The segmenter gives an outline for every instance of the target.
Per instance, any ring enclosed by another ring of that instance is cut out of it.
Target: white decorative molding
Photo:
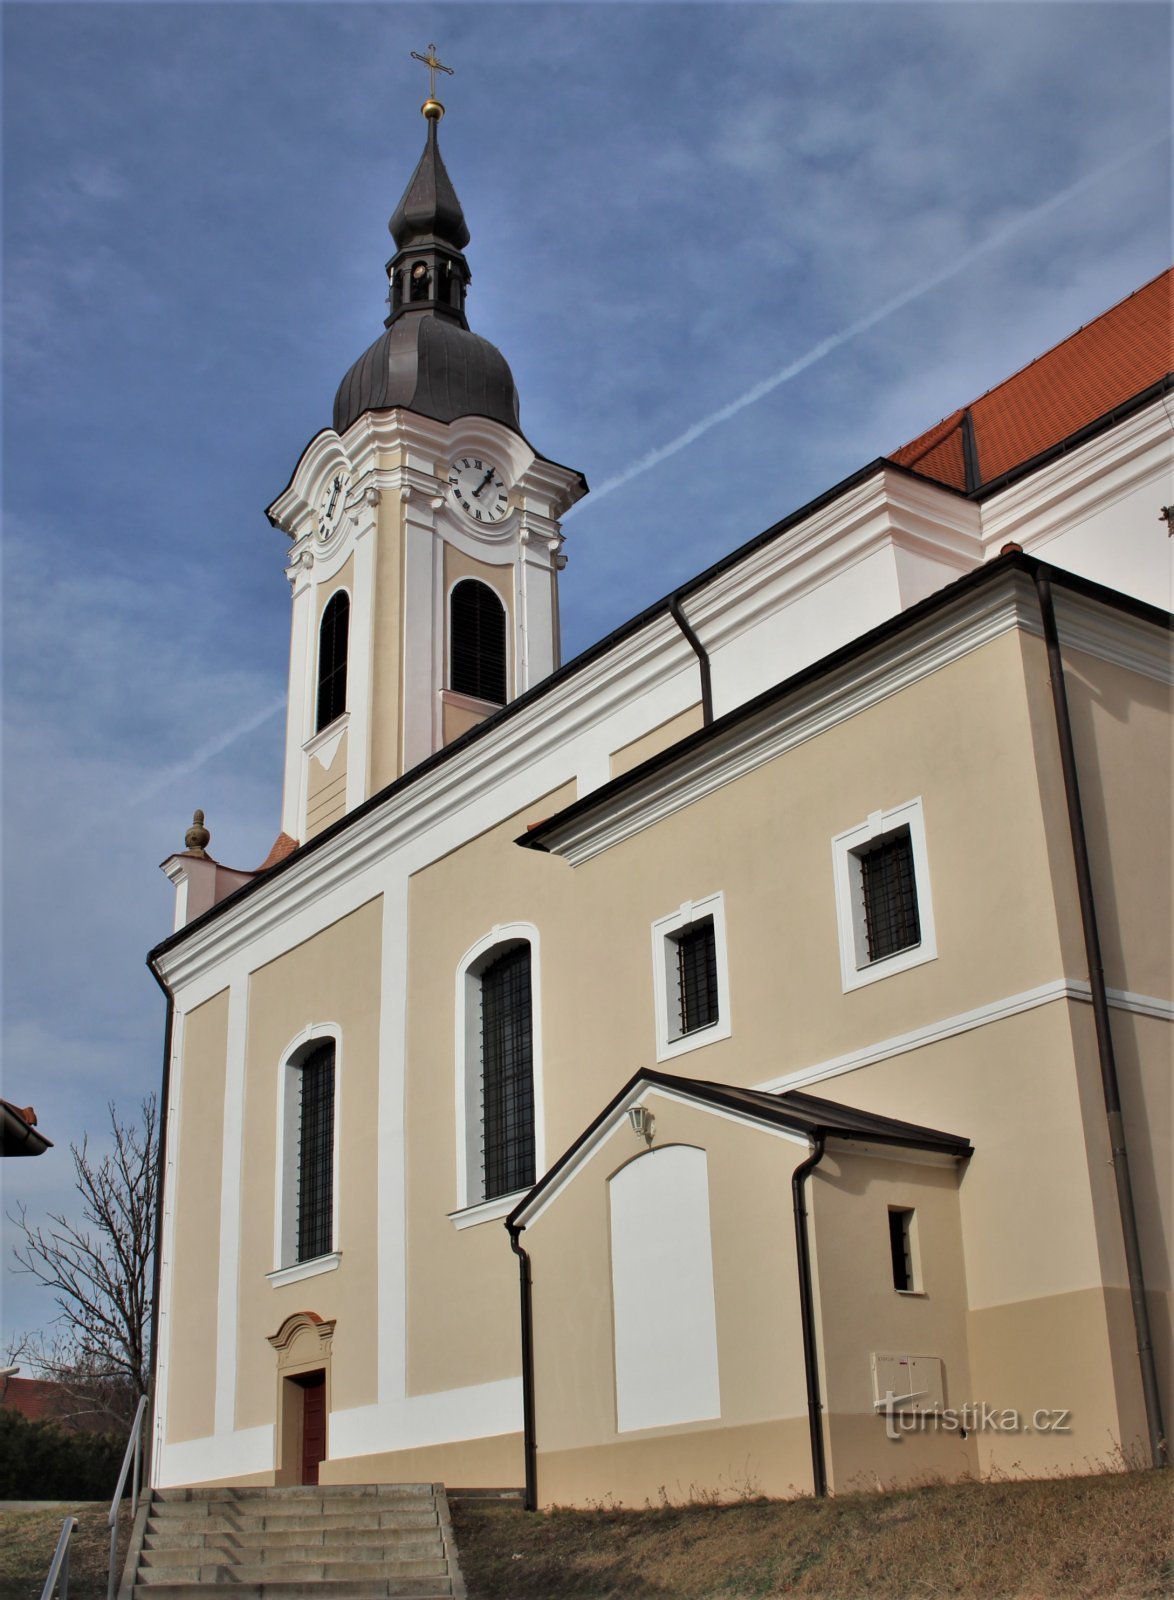
[[[890,809],[873,811],[864,821],[832,839],[833,867],[842,989],[846,993],[936,959],[937,948],[923,806],[920,796]],[[919,941],[880,959],[869,959],[864,896],[860,858],[866,847],[902,830],[908,831],[912,855],[915,893],[920,933]]]
[[[289,1282],[337,1267],[340,1253],[340,1190],[343,1069],[343,1038],[341,1026],[333,1021],[312,1024],[300,1030],[281,1053],[277,1077],[275,1189],[273,1272],[267,1276]],[[334,1047],[333,1062],[332,1253],[305,1262],[296,1262],[300,1110],[300,1078],[298,1069],[314,1045],[330,1040]],[[319,1266],[333,1257],[333,1265]]]
[[[685,903],[672,913],[654,921],[651,928],[657,1062],[664,1062],[729,1037],[732,1027],[724,902],[724,896],[719,890],[695,901]],[[679,982],[676,972],[676,938],[694,924],[712,920],[718,995],[718,1015],[713,1023],[683,1033],[675,1020],[680,1005]]]
[[[454,1028],[455,1050],[455,1079],[454,1084],[457,1206],[451,1216],[459,1216],[510,1197],[482,1198],[480,1167],[482,1162],[480,1104],[482,1061],[478,1019],[480,1015],[479,977],[484,964],[494,952],[526,943],[530,950],[531,1022],[535,1171],[541,1175],[546,1165],[544,1099],[543,1044],[541,1005],[541,952],[539,931],[531,922],[497,924],[465,952],[457,966]],[[505,1215],[518,1200],[516,1194],[500,1214]],[[469,1226],[470,1222],[456,1222],[457,1227]]]
[[[511,1212],[527,1191],[519,1190],[512,1194],[473,1204],[447,1214],[449,1220],[458,1231],[486,1222],[500,1220]]]
[[[1155,479],[1168,479],[1171,465],[1171,440],[1174,430],[1162,398],[981,502],[981,535],[985,552],[993,555],[1004,542],[1013,541],[1033,552],[1077,523],[1117,503],[1137,487]]]
[[[350,719],[350,711],[344,711],[341,715],[306,740],[302,746],[303,752],[307,757],[315,758],[324,769],[329,771],[340,746],[344,734],[348,730]],[[348,683],[350,664],[348,660]]]
[[[1087,980],[1058,978],[1035,988],[1014,994],[809,1066],[797,1068],[753,1085],[760,1092],[775,1093],[800,1088],[950,1039],[958,1035],[1061,1000],[1091,1003],[1091,989]],[[1113,1008],[1174,1022],[1174,1001],[1109,989],[1106,997]]]
[[[153,1481],[155,1487],[162,1488],[219,1480],[233,1481],[245,1476],[270,1472],[274,1469],[274,1425],[268,1424],[187,1441],[162,1443]]]
[[[836,670],[804,684],[673,761],[665,763],[594,811],[570,818],[544,840],[548,849],[577,865],[742,776],[1016,628],[1038,615],[1032,585],[1019,574],[1010,572],[1004,584],[979,591],[922,620],[917,627],[885,640]]]
[[[340,1265],[342,1256],[340,1251],[335,1251],[326,1255],[279,1269],[266,1274],[267,1281],[275,1288],[298,1282],[336,1270]]]

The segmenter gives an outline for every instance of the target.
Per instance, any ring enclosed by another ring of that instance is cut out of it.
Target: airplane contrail
[[[619,473],[592,489],[590,496],[565,512],[564,521],[586,505],[593,504],[682,450],[707,433],[823,359],[827,355],[965,270],[970,264],[996,250],[1007,241],[1130,162],[1169,140],[1169,134],[1162,135],[1133,147],[1079,179],[1011,222],[1004,224],[942,268],[892,298],[838,332],[823,339],[803,355],[756,384],[724,406],[702,418],[666,444],[646,453]]]
[[[286,699],[284,694],[199,747],[184,759],[165,768],[129,798],[129,805],[141,804],[153,798],[174,782],[191,775],[242,738],[285,709]]]

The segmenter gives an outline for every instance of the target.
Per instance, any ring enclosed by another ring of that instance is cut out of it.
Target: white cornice
[[[739,777],[1024,623],[1036,603],[1030,581],[1012,572],[1003,584],[978,591],[944,612],[934,612],[912,630],[904,630],[838,670],[805,685],[654,772],[587,813],[570,819],[544,839],[547,849],[576,865],[628,838]]]
[[[546,848],[576,866],[822,732],[1015,628],[1039,637],[1042,625],[1033,583],[1022,572],[1010,572],[998,587],[984,588],[889,639],[837,671],[808,684],[690,752],[547,835]],[[1055,593],[1058,628],[1062,646],[1083,651],[1168,684],[1171,680],[1170,637],[1158,627],[1065,589]]]
[[[693,667],[694,655],[669,617],[661,614],[639,631],[477,740],[390,795],[360,821],[353,823],[269,881],[263,880],[241,904],[226,907],[214,921],[193,931],[179,946],[160,957],[159,968],[175,988],[191,982],[339,888],[350,884],[367,870],[385,865],[389,856],[463,812],[462,824],[472,834],[499,820],[501,801],[491,797],[552,753],[566,752],[568,782],[574,775],[573,741],[619,706]],[[367,899],[380,892],[372,885]]]
[[[825,585],[879,550],[896,547],[929,555],[962,574],[981,563],[978,507],[938,486],[883,466],[844,493],[751,552],[739,563],[716,575],[703,591],[688,596],[685,609],[707,648],[714,649],[762,617]]]
[[[982,539],[988,551],[1011,539],[1030,550],[1125,496],[1136,486],[1171,473],[1172,425],[1164,398],[1156,402],[981,503]]]

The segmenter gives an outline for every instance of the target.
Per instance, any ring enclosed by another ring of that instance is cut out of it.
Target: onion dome
[[[496,347],[469,330],[464,307],[470,272],[462,251],[470,237],[459,201],[440,154],[437,136],[440,105],[432,99],[423,108],[429,126],[424,152],[388,224],[397,250],[387,265],[390,313],[385,322],[385,331],[352,366],[339,385],[334,404],[333,427],[341,435],[366,411],[401,407],[445,423],[467,415],[483,415],[520,432],[518,395],[509,366]]]

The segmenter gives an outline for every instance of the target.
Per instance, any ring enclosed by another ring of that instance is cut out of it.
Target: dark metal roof
[[[40,1155],[53,1146],[52,1142],[37,1130],[35,1114],[31,1107],[20,1108],[0,1098],[0,1155],[7,1157]]]
[[[961,1160],[973,1155],[973,1147],[967,1138],[875,1113],[866,1112],[799,1091],[773,1094],[710,1081],[686,1078],[646,1068],[635,1074],[505,1219],[511,1229],[549,1189],[556,1186],[585,1144],[610,1120],[641,1083],[683,1094],[705,1105],[813,1138],[817,1134],[861,1143],[919,1150]]]
[[[482,415],[520,433],[519,400],[510,367],[495,346],[448,317],[409,310],[399,317],[349,369],[339,386],[334,402],[333,427],[341,435],[365,412],[402,407],[446,424],[461,416]]]
[[[388,224],[398,249],[402,250],[411,242],[441,240],[461,251],[469,242],[470,234],[456,193],[439,152],[436,120],[430,118],[424,152]]]

